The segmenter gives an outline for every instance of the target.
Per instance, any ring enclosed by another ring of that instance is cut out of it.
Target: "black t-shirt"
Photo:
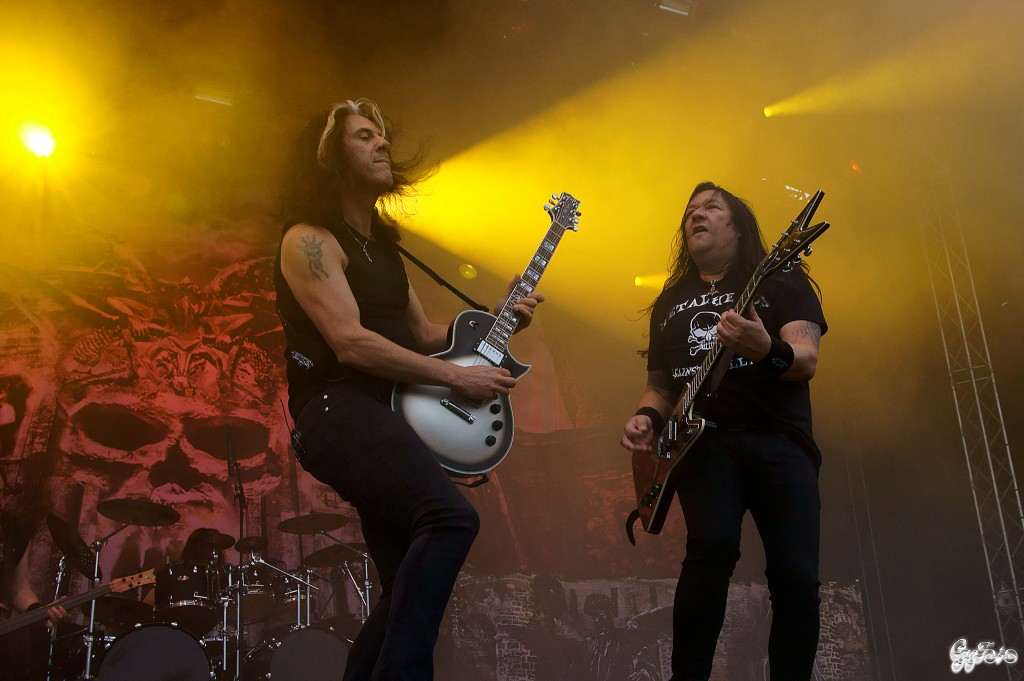
[[[385,228],[375,220],[371,232],[375,238],[363,244],[344,226],[326,226],[347,254],[349,263],[345,275],[359,308],[362,326],[407,349],[415,349],[416,341],[406,317],[409,303],[407,274],[401,256],[393,243],[384,236]],[[361,372],[354,368],[342,365],[313,322],[298,303],[282,274],[280,252],[275,265],[275,277],[278,313],[282,320],[286,339],[286,357],[290,412],[295,419],[306,404],[323,384],[359,376],[362,387],[382,399],[390,392],[390,382]],[[288,224],[281,236],[292,226]]]
[[[680,392],[689,384],[717,337],[716,327],[722,313],[733,308],[748,281],[748,276],[731,272],[716,284],[717,296],[709,296],[710,284],[695,277],[688,277],[662,293],[652,307],[648,370],[665,372]],[[714,396],[706,395],[710,382],[708,378],[694,403],[694,412],[723,428],[764,428],[799,432],[812,442],[810,397],[808,382],[781,380],[769,370],[739,356],[734,356]],[[803,320],[819,324],[823,335],[827,329],[820,303],[810,283],[802,273],[780,273],[763,281],[753,299],[753,304],[767,331],[778,338],[781,327],[792,321]]]

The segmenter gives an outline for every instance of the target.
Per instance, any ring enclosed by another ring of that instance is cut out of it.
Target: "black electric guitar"
[[[704,432],[705,420],[693,416],[693,404],[721,355],[724,348],[717,338],[686,388],[659,436],[654,450],[650,452],[633,452],[632,457],[632,468],[637,506],[627,519],[626,529],[629,540],[635,544],[633,525],[640,518],[644,531],[653,534],[660,533],[675,490],[676,466]],[[737,298],[734,311],[741,314],[746,310],[763,280],[781,269],[787,271],[800,264],[802,256],[810,256],[810,244],[831,226],[825,221],[809,227],[810,221],[824,195],[822,191],[818,191],[771,250],[756,268],[742,293]]]
[[[4,635],[36,622],[46,619],[49,608],[57,604],[68,610],[87,603],[112,593],[119,593],[155,582],[155,571],[151,569],[144,572],[116,579],[85,592],[15,616],[5,621],[0,621],[0,636]]]
[[[512,445],[514,422],[509,397],[503,394],[496,400],[477,402],[444,387],[415,384],[398,384],[393,392],[392,409],[402,415],[449,473],[460,476],[484,475],[502,462]],[[533,292],[566,230],[578,231],[579,201],[565,192],[544,206],[551,216],[551,224],[528,266],[498,316],[476,310],[464,311],[456,317],[451,347],[434,356],[460,366],[488,364],[505,368],[518,380],[531,366],[519,363],[508,352],[507,345],[519,321],[512,309],[519,299]]]

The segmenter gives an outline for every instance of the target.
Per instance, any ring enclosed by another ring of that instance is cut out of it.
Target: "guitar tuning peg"
[[[804,249],[803,254],[805,256],[810,256],[812,253],[812,249],[809,245]]]
[[[548,203],[547,203],[543,205],[543,210],[546,212],[550,212],[552,209],[552,205]]]
[[[558,194],[553,193],[551,196],[552,201],[556,203],[558,202]]]
[[[575,214],[578,219],[579,216],[580,218],[582,214],[581,211],[577,211]]]

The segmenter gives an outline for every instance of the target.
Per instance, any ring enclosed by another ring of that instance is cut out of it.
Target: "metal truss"
[[[936,309],[955,403],[993,600],[993,605],[1001,640],[996,646],[1004,645],[1024,654],[1024,615],[1021,603],[1021,589],[1024,585],[1024,516],[993,371],[961,225],[948,175],[933,166],[923,177],[931,194],[930,206],[923,204],[921,227]],[[1004,666],[1010,679],[1024,679],[1024,664]]]

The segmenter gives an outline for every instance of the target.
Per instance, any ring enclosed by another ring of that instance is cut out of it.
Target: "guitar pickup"
[[[481,340],[476,347],[475,350],[478,354],[496,366],[500,366],[504,356],[503,352],[489,343],[485,340]]]

